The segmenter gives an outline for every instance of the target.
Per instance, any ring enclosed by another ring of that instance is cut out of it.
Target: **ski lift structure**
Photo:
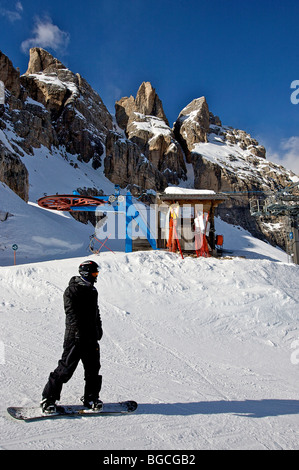
[[[133,202],[132,194],[129,192],[124,196],[120,194],[120,187],[115,185],[115,194],[99,196],[85,196],[75,191],[71,194],[55,195],[45,196],[37,200],[39,206],[45,209],[60,211],[74,212],[79,211],[86,211],[93,212],[100,211],[106,214],[110,212],[118,215],[122,214],[125,218],[125,252],[133,252],[132,222],[134,221],[148,241],[152,249],[156,250],[157,248],[155,237],[152,235],[147,223],[144,220],[139,211],[137,211]],[[103,242],[99,241],[102,246],[109,248],[106,244],[110,235]],[[90,237],[94,240],[95,236]]]
[[[274,194],[272,193],[264,199],[256,199],[250,201],[250,211],[252,216],[257,217],[279,217],[284,216],[288,217],[287,240],[289,249],[294,263],[299,265],[299,187],[299,181],[296,182],[285,187]]]
[[[40,207],[50,210],[72,212],[88,211],[103,216],[112,213],[111,220],[115,215],[115,232],[112,237],[108,232],[102,237],[98,236],[97,228],[105,223],[105,219],[100,219],[94,234],[90,237],[89,250],[96,254],[103,248],[114,251],[108,246],[113,238],[119,240],[119,227],[123,232],[125,227],[125,234],[121,233],[121,239],[125,238],[125,252],[131,252],[137,249],[151,249],[155,250],[169,248],[169,251],[174,251],[169,244],[176,242],[182,258],[184,253],[195,251],[197,257],[215,255],[222,250],[223,236],[215,237],[214,218],[214,209],[226,199],[225,195],[212,192],[188,194],[169,193],[157,194],[154,209],[143,204],[136,204],[136,200],[129,191],[124,195],[120,194],[120,188],[116,184],[114,194],[109,195],[85,196],[75,191],[71,194],[53,195],[41,197],[37,202]],[[169,208],[175,201],[179,204],[181,212],[178,226],[174,226],[173,231],[167,230],[164,219],[169,219]],[[202,220],[204,227],[200,233],[193,229],[195,225],[195,210],[196,206],[202,206]],[[170,241],[170,233],[173,233]],[[97,244],[99,248],[95,249]]]

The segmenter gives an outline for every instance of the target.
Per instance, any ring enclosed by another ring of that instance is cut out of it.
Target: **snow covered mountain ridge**
[[[248,207],[249,197],[253,191],[265,192],[284,187],[294,180],[295,176],[292,172],[265,159],[265,149],[246,132],[223,126],[219,118],[211,113],[204,97],[196,98],[182,110],[171,129],[164,112],[162,103],[155,90],[149,82],[142,83],[135,97],[124,97],[115,104],[115,117],[110,114],[100,97],[80,74],[72,72],[44,49],[34,48],[30,52],[28,70],[21,76],[6,56],[0,52],[0,79],[5,85],[5,104],[0,106],[0,180],[26,201],[34,202],[45,193],[66,193],[68,188],[99,194],[115,184],[131,190],[138,197],[148,190],[163,191],[168,185],[178,185],[191,188],[238,193],[238,198],[232,197],[219,209],[222,219],[241,225],[256,235],[266,234],[263,225],[251,218]],[[62,160],[73,168],[71,184],[53,169],[64,167]],[[281,244],[281,237],[271,230],[271,242]]]

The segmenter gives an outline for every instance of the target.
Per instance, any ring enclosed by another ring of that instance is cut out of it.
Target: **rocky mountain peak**
[[[124,134],[112,132],[108,135],[106,145],[105,174],[110,180],[123,187],[134,182],[134,188],[130,188],[134,193],[141,192],[145,189],[154,189],[162,192],[168,184],[179,184],[180,179],[185,180],[187,172],[183,152],[180,145],[175,139],[164,112],[162,103],[150,82],[143,82],[139,88],[135,99],[133,96],[121,98],[115,105],[117,123],[124,132]],[[120,159],[120,150],[122,155]]]
[[[55,72],[60,69],[66,69],[66,67],[57,59],[53,57],[50,53],[43,49],[38,47],[30,48],[30,54],[29,59],[28,68],[25,75],[35,74],[41,72],[48,73]]]
[[[157,117],[163,120],[168,125],[169,125],[168,121],[164,112],[162,102],[150,82],[143,82],[140,86],[138,90],[135,98],[132,96],[128,97],[124,97],[117,101],[115,105],[116,115],[116,119],[118,124],[122,129],[126,129],[129,120],[132,113],[136,112],[144,115],[148,115]]]
[[[63,65],[59,60],[55,58],[49,53],[43,49],[39,48],[32,48],[30,51],[30,57],[27,72],[21,78],[22,83],[29,92],[31,97],[35,100],[42,103],[51,113],[54,120],[61,114],[63,110],[69,103],[74,102],[80,95],[80,91],[78,87],[78,77]]]
[[[155,88],[153,88],[150,82],[143,82],[139,88],[137,93],[135,102],[136,106],[136,111],[142,114],[154,116],[159,118],[165,121],[168,126],[169,124],[163,109],[162,102],[158,96],[156,92]]]
[[[32,99],[43,104],[51,116],[59,144],[65,146],[66,150],[72,154],[77,154],[79,159],[88,163],[91,159],[94,169],[102,165],[101,156],[103,155],[106,136],[109,130],[113,128],[112,118],[100,97],[80,74],[74,73],[58,60],[42,48],[31,48],[28,70],[21,78],[22,83]]]

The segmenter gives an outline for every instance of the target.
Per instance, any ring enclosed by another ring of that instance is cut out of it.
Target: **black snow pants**
[[[68,382],[74,373],[80,360],[83,362],[85,384],[84,393],[84,398],[91,400],[95,400],[99,398],[99,393],[101,389],[102,381],[102,376],[98,374],[101,367],[100,360],[100,351],[98,342],[83,344],[71,342],[64,345],[62,356],[58,363],[58,367],[54,371],[50,373],[48,381],[43,391],[42,397],[52,399],[55,401],[60,399],[63,384]]]

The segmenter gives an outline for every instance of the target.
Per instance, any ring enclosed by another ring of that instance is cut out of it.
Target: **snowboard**
[[[39,406],[33,407],[11,407],[7,408],[8,413],[15,419],[27,421],[33,420],[48,419],[60,417],[93,416],[105,415],[126,414],[134,412],[138,406],[136,402],[128,400],[116,403],[103,403],[103,407],[99,410],[88,409],[82,405],[70,405],[62,406],[58,405],[55,413],[44,413]]]

